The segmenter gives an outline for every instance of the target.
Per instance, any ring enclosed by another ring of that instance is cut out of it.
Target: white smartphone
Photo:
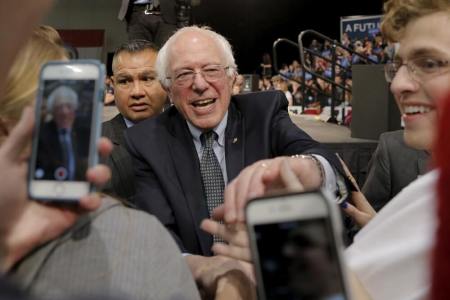
[[[256,273],[259,299],[306,299],[310,300],[329,299],[350,299],[347,287],[345,272],[341,252],[343,248],[341,240],[342,226],[336,204],[323,191],[282,195],[256,199],[249,202],[246,208],[246,217],[250,240],[250,245]]]
[[[104,66],[96,60],[76,60],[60,62],[49,62],[41,68],[39,87],[36,106],[36,124],[33,136],[32,154],[30,158],[28,180],[28,191],[30,198],[42,201],[78,202],[79,198],[89,193],[93,188],[90,183],[86,181],[86,172],[89,167],[95,165],[98,160],[97,147],[96,145],[100,135],[101,116],[104,87]]]

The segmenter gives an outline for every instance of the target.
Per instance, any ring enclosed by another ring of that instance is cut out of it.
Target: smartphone
[[[77,202],[79,198],[91,192],[93,188],[90,183],[86,181],[86,172],[88,168],[96,164],[98,160],[97,143],[100,135],[101,115],[104,91],[104,82],[105,74],[104,67],[100,62],[93,60],[74,60],[68,61],[49,62],[42,67],[40,76],[36,107],[36,124],[33,134],[32,154],[30,159],[28,177],[28,191],[30,198],[42,201],[52,201]]]
[[[259,299],[306,299],[311,300],[318,299],[350,299],[347,287],[345,272],[341,252],[343,248],[341,240],[342,225],[336,205],[324,191],[289,194],[256,199],[249,202],[246,208],[246,217],[250,240],[250,245],[256,273]]]

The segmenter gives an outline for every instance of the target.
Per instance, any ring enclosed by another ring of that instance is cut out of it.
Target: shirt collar
[[[218,136],[217,143],[222,147],[224,147],[225,141],[225,131],[227,124],[228,111],[227,111],[224,116],[222,120],[220,122],[213,130]],[[195,142],[197,142],[201,144],[200,137],[203,132],[203,131],[193,125],[188,121],[186,120],[188,127],[193,138]]]
[[[122,116],[126,125],[127,128],[129,128],[135,125],[135,123],[128,119],[123,116]]]

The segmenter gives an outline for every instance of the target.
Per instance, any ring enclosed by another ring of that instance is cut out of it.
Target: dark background
[[[201,4],[193,9],[193,21],[197,24],[210,26],[216,31],[228,38],[233,47],[240,73],[259,73],[262,54],[265,52],[272,53],[272,44],[278,38],[282,37],[297,41],[298,34],[303,30],[313,29],[335,39],[339,39],[340,23],[340,16],[363,15],[377,15],[382,13],[383,0],[343,0],[339,1],[299,0],[202,0]],[[282,46],[279,53],[280,63],[289,63],[298,56],[298,51],[288,46]]]

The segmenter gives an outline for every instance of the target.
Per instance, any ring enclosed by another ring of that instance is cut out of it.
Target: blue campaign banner
[[[341,41],[343,33],[347,33],[351,40],[362,40],[366,37],[373,38],[376,34],[380,32],[380,26],[382,15],[376,15],[372,16],[353,16],[341,17]]]

